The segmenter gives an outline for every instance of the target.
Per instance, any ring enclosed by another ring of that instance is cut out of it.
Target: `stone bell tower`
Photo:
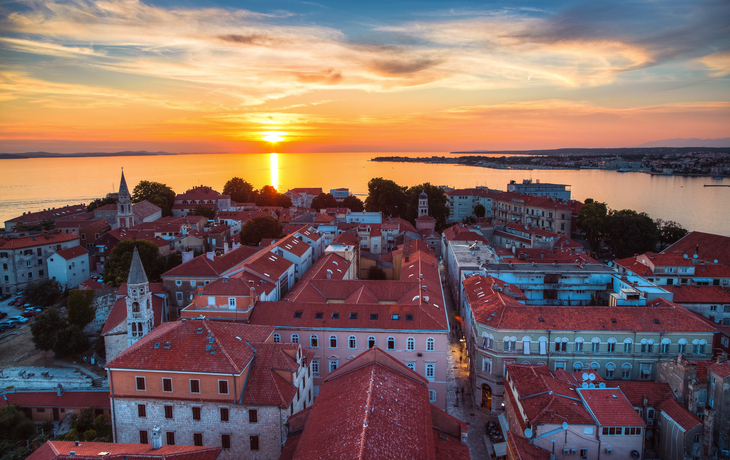
[[[427,216],[428,214],[428,196],[425,191],[426,190],[423,190],[418,199],[418,217]]]
[[[140,258],[137,248],[135,246],[127,283],[127,295],[126,299],[127,315],[127,330],[128,346],[130,346],[150,332],[154,327],[154,315],[152,305],[152,295],[149,289],[149,283]]]
[[[134,215],[132,209],[132,202],[131,195],[127,186],[123,171],[122,172],[118,196],[117,209],[116,228],[129,228],[134,226]]]

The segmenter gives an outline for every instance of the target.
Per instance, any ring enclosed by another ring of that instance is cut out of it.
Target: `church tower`
[[[428,197],[424,189],[420,195],[419,194],[418,205],[418,217],[427,216],[428,214]]]
[[[132,203],[131,196],[122,170],[122,173],[118,195],[116,224],[116,228],[131,228],[134,224],[134,215],[132,209]]]
[[[154,326],[154,315],[152,305],[152,295],[149,290],[149,283],[140,258],[137,248],[135,246],[127,283],[127,294],[126,298],[127,316],[127,330],[128,346],[132,345],[152,330]]]

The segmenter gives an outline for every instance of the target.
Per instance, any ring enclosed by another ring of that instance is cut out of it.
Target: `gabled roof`
[[[271,343],[257,342],[249,344],[255,351],[255,358],[240,402],[241,404],[274,405],[283,408],[288,408],[297,392],[297,388],[279,374],[282,372],[294,373],[300,368],[294,357],[300,349],[300,345],[296,343]],[[285,350],[289,350],[288,354]]]
[[[136,203],[132,204],[132,210],[135,215],[143,219],[151,216],[159,212],[161,212],[161,208],[146,200]]]
[[[707,303],[730,303],[730,292],[719,286],[700,286],[678,285],[670,285],[661,287],[673,293],[673,301],[680,304]]]
[[[489,241],[475,228],[463,226],[463,224],[456,224],[444,230],[442,235],[449,241],[478,241],[489,245]]]
[[[15,250],[25,248],[47,245],[55,245],[80,239],[80,237],[61,232],[16,238],[0,238],[0,249],[7,250]]]
[[[86,206],[82,204],[73,205],[57,208],[48,209],[36,212],[27,212],[20,216],[8,220],[5,222],[21,222],[30,223],[39,222],[46,219],[58,219],[58,218],[76,214],[81,214],[86,212]]]
[[[206,254],[201,255],[162,274],[162,278],[194,277],[207,278],[216,278],[228,270],[239,264],[258,252],[260,248],[254,248],[246,246],[241,246],[230,251],[226,254],[222,256],[217,256],[212,260],[208,258]]]
[[[56,390],[46,391],[12,391],[4,393],[0,397],[0,405],[16,404],[22,407],[35,408],[51,408],[55,407],[62,408],[85,408],[92,406],[98,409],[111,408],[108,390],[97,391],[93,390],[80,391],[78,390],[66,390],[59,396]]]
[[[292,234],[282,239],[277,241],[273,246],[277,247],[294,255],[298,257],[304,256],[311,247],[307,243],[302,241],[297,238],[296,234]]]
[[[245,266],[250,270],[261,276],[275,280],[278,280],[294,264],[281,256],[275,254],[270,250],[275,246],[269,246],[253,255],[245,261]]]
[[[730,237],[701,232],[693,231],[661,252],[666,254],[675,253],[683,255],[687,254],[691,257],[697,251],[699,259],[710,261],[717,259],[720,264],[730,266]]]
[[[513,454],[515,460],[549,460],[551,456],[551,452],[547,450],[531,444],[529,440],[513,433],[510,429],[507,433],[507,442]]]
[[[648,406],[652,407],[656,407],[661,403],[669,399],[673,399],[674,394],[667,382],[625,381],[615,382],[610,380],[607,385],[611,387],[618,387],[634,407],[643,407],[644,403],[646,397]]]
[[[159,326],[111,361],[107,363],[106,368],[125,369],[138,369],[239,374],[247,367],[255,354],[248,342],[264,342],[273,332],[273,326],[255,326],[244,324],[196,319],[166,323]],[[206,348],[209,344],[214,352]],[[209,339],[209,332],[213,343]]]
[[[86,254],[88,255],[88,251],[84,248],[80,246],[75,246],[70,248],[60,250],[53,254],[56,256],[58,256],[66,260],[70,260],[83,255]]]
[[[673,399],[667,399],[658,406],[657,409],[664,413],[682,427],[686,431],[690,430],[703,424],[702,420],[698,417],[690,412]]]
[[[295,188],[288,190],[288,192],[292,192],[297,194],[308,193],[306,194],[317,196],[323,192],[322,188],[317,188],[314,187],[310,188]]]
[[[644,421],[635,410],[633,406],[618,388],[578,388],[577,391],[600,426],[627,426],[642,427],[646,426]]]
[[[158,449],[153,449],[151,444],[106,443],[100,442],[82,442],[77,445],[72,441],[48,441],[29,456],[26,460],[77,460],[98,459],[141,460],[145,459],[168,460],[216,460],[223,448],[217,447],[203,447],[176,445],[172,446],[164,445]],[[75,452],[74,456],[69,455],[71,451]]]
[[[730,361],[726,361],[722,363],[713,363],[708,366],[708,370],[715,374],[719,377],[724,379],[730,376]]]

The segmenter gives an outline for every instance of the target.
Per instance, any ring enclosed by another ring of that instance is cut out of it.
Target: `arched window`
[[[279,333],[274,333],[273,336],[273,342],[276,343],[280,343],[281,341],[281,337]]]
[[[432,380],[434,379],[435,373],[435,364],[433,363],[426,363],[425,371],[426,375],[425,375],[427,379]]]
[[[136,313],[139,312],[140,312],[140,307],[138,302],[133,302],[132,305],[132,312]]]
[[[310,347],[313,348],[318,348],[318,336],[315,334],[314,334],[310,336]]]
[[[530,348],[531,338],[527,336],[526,336],[522,338],[523,346],[523,353],[527,355],[530,354]]]
[[[427,341],[427,351],[434,351],[435,346],[435,342],[433,338],[428,338]]]
[[[601,341],[599,338],[593,338],[591,341],[591,351],[595,353],[600,351],[600,347]]]
[[[583,352],[583,347],[584,339],[580,337],[577,337],[575,340],[575,352]]]
[[[624,363],[622,366],[622,378],[625,379],[629,379],[631,378],[632,370],[632,365],[629,363]]]
[[[590,365],[591,372],[592,371],[597,371],[599,369],[600,365],[596,362],[592,362]]]
[[[356,346],[357,341],[356,337],[354,335],[350,335],[352,336],[349,336],[349,347],[350,349],[354,349],[357,348],[357,344]]]
[[[374,336],[369,336],[368,339],[368,348],[372,348],[376,346],[376,340]]]
[[[573,372],[580,372],[583,367],[582,363],[578,362],[575,362],[573,365]]]
[[[139,322],[137,323],[138,335],[141,336],[143,335],[143,327],[141,322]]]
[[[291,338],[291,342],[294,343],[299,343],[299,338],[298,334],[292,334]]]
[[[614,378],[615,366],[613,363],[608,363],[605,368],[606,372],[606,378],[611,379],[613,379]]]
[[[414,351],[415,347],[415,343],[414,338],[410,337],[408,337],[407,340],[407,350],[410,351]]]
[[[335,335],[331,335],[329,341],[330,339],[330,348],[337,348],[337,338]]]
[[[686,350],[687,340],[682,338],[678,340],[678,353],[686,353]],[[668,347],[669,343],[670,343],[669,339],[663,339],[661,343],[662,345],[662,353],[668,353]],[[667,346],[665,348],[665,344],[666,342]],[[663,351],[666,349],[667,351]]]
[[[632,349],[632,341],[630,338],[626,338],[624,341],[624,353],[631,353]]]
[[[391,336],[392,337],[388,337],[387,342],[387,349],[390,350],[395,350],[395,338]]]
[[[540,337],[539,340],[539,350],[541,355],[546,355],[547,353],[547,347],[548,339],[545,337]]]
[[[137,333],[137,328],[136,323],[132,323],[132,336],[135,337],[136,337]]]
[[[609,338],[607,341],[607,352],[611,353],[616,351],[615,350],[616,340],[615,338]]]

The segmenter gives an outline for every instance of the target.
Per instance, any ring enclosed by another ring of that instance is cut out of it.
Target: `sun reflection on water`
[[[271,183],[269,184],[273,187],[278,190],[279,181],[278,158],[278,153],[270,153],[270,177]]]

